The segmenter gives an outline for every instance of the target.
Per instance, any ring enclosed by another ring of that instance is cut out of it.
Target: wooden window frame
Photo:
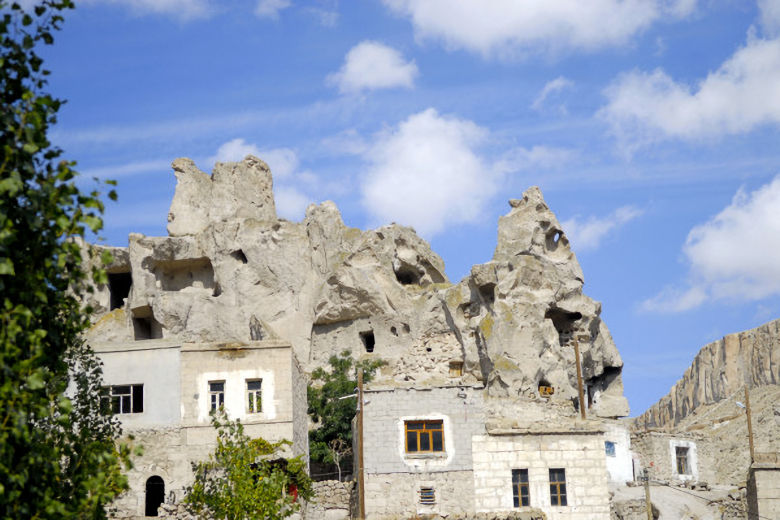
[[[444,434],[443,420],[439,419],[433,420],[419,419],[421,420],[408,420],[404,421],[404,445],[406,454],[427,454],[446,453]],[[441,449],[434,449],[433,437],[435,432],[439,432],[441,436]],[[410,452],[409,439],[410,434],[416,434],[416,449]],[[420,449],[422,444],[420,439],[424,437],[427,438],[428,449]],[[414,425],[421,425],[421,428],[409,428]]]
[[[679,475],[691,475],[690,468],[690,463],[689,459],[690,451],[689,447],[685,446],[675,446],[676,469]]]
[[[436,505],[435,490],[433,487],[428,486],[424,486],[419,489],[419,500],[421,504],[426,505]]]
[[[549,471],[550,490],[551,506],[567,506],[567,492],[566,485],[565,468],[550,468]]]
[[[527,467],[522,469],[512,469],[512,482],[514,507],[519,507],[530,506],[530,491],[528,471]]]

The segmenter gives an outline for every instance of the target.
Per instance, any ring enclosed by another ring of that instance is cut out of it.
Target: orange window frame
[[[405,430],[404,434],[405,444],[405,452],[413,454],[418,453],[437,453],[445,451],[443,424],[443,420],[411,420],[405,422]],[[440,449],[435,449],[434,444],[434,438],[437,433],[440,438]],[[414,449],[410,450],[410,437],[414,437]],[[422,439],[426,439],[427,449],[420,448],[424,443]]]

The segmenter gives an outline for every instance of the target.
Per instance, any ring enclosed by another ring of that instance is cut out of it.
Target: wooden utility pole
[[[744,390],[745,396],[745,402],[747,421],[749,441],[750,460],[751,464],[755,462],[754,443],[752,424],[751,411],[748,386],[746,385]]]
[[[650,495],[650,480],[647,468],[644,468],[643,473],[644,488],[645,496],[645,500],[648,520],[654,520],[652,509],[652,505]]]
[[[587,405],[584,399],[584,390],[583,385],[581,364],[580,360],[579,341],[575,336],[574,343],[576,362],[576,367],[578,387],[579,397],[579,406],[581,414],[581,419],[586,419],[586,413],[585,409]]]
[[[358,402],[357,425],[358,445],[358,487],[359,509],[359,520],[365,520],[365,493],[363,445],[363,411],[364,407],[363,392],[363,372],[360,368],[358,371],[358,388],[357,392]]]

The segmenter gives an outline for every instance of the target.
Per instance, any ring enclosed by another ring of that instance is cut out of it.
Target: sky
[[[50,91],[66,100],[51,139],[77,162],[86,188],[94,177],[118,180],[119,202],[108,204],[103,235],[109,245],[126,245],[129,231],[162,236],[176,181],[169,164],[177,157],[189,157],[208,173],[216,160],[239,160],[250,152],[266,160],[272,168],[278,213],[299,222],[309,203],[335,200],[347,225],[368,229],[392,222],[413,226],[444,259],[450,280],[459,281],[474,264],[490,261],[496,243],[496,221],[529,186],[538,185],[562,225],[585,272],[585,294],[603,303],[602,315],[623,357],[625,393],[636,416],[669,391],[704,344],[780,317],[780,0],[494,0],[487,2],[460,0],[83,0],[67,17],[54,45],[41,51],[51,74]]]

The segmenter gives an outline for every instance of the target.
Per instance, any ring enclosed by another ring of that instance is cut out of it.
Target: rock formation
[[[345,226],[333,202],[310,206],[300,224],[277,218],[274,205],[271,172],[262,160],[249,156],[239,163],[217,163],[211,176],[197,169],[189,159],[177,159],[173,164],[178,183],[168,218],[168,237],[150,237],[131,233],[128,248],[110,248],[115,260],[109,267],[109,285],[97,288],[92,304],[101,311],[88,336],[90,342],[163,338],[178,341],[244,342],[273,336],[289,340],[307,371],[326,364],[331,355],[348,349],[355,357],[378,357],[387,361],[374,384],[383,385],[486,384],[488,396],[506,400],[521,399],[529,405],[519,412],[532,421],[534,405],[548,416],[551,410],[573,416],[578,405],[573,341],[579,341],[591,412],[604,418],[628,415],[621,379],[622,361],[605,324],[600,320],[600,304],[583,295],[583,273],[560,225],[536,186],[528,189],[499,221],[497,246],[492,261],[474,267],[460,283],[449,283],[440,257],[410,228],[392,224],[368,232]],[[550,389],[540,396],[540,385]]]
[[[728,335],[721,339],[706,345],[700,350],[683,376],[661,400],[635,419],[635,423],[639,428],[652,427],[674,427],[702,406],[712,404],[731,397],[746,385],[751,388],[767,385],[780,385],[780,318],[751,330]]]

